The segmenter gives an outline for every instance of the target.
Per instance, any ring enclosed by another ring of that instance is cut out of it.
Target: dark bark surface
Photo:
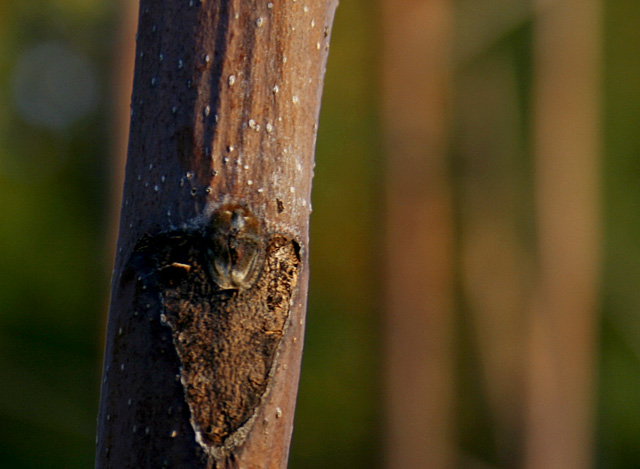
[[[101,468],[158,467],[221,467],[266,468],[286,466],[300,365],[308,273],[308,224],[314,148],[323,78],[335,1],[194,1],[142,0],[140,10],[129,145],[116,260],[113,276],[99,419],[96,466]],[[263,354],[234,352],[232,341],[247,342],[248,333],[263,338]],[[189,310],[219,342],[210,348],[198,341]],[[234,401],[235,393],[217,382],[230,375],[243,382],[244,401]],[[213,325],[209,320],[211,311],[242,311],[243,302],[251,305],[246,316],[218,315],[226,319]],[[222,208],[233,206],[236,217],[223,231],[216,230]],[[236,444],[225,445],[225,439],[248,421],[252,423]],[[200,422],[224,416],[207,426],[214,436],[196,438]],[[150,255],[144,241],[166,239],[173,237]],[[184,305],[191,284],[201,300]],[[190,357],[207,352],[211,369]],[[207,384],[198,389],[190,384],[198,376]],[[176,247],[176,238],[188,241],[186,251]],[[201,402],[219,411],[200,412]],[[253,219],[257,228],[246,235]],[[194,347],[182,346],[185,336]],[[281,296],[267,295],[270,287]],[[256,317],[268,317],[258,325]],[[171,253],[159,260],[159,253]]]

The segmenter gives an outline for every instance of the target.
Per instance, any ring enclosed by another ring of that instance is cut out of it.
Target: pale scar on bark
[[[196,440],[210,456],[220,460],[243,443],[251,429],[255,415],[269,390],[269,384],[276,365],[279,346],[286,331],[292,299],[300,267],[300,246],[293,238],[282,234],[265,234],[259,220],[246,208],[238,205],[224,205],[215,211],[209,221],[201,226],[142,237],[133,252],[145,260],[141,263],[149,271],[141,273],[152,281],[160,292],[162,307],[161,322],[170,328],[174,347],[180,363],[180,376]]]

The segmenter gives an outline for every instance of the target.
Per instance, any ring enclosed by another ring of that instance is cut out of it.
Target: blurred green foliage
[[[640,42],[640,4],[632,1],[615,1],[606,3],[605,17],[604,70],[604,156],[602,165],[605,188],[604,223],[606,229],[601,342],[599,378],[598,425],[599,462],[601,467],[637,467],[640,463],[640,406],[637,398],[640,394],[640,279],[640,136],[639,130],[640,114]]]
[[[2,208],[0,212],[0,377],[0,466],[8,468],[76,468],[92,466],[100,373],[101,331],[109,283],[106,238],[105,203],[109,180],[107,165],[109,134],[105,121],[105,92],[108,88],[108,61],[111,54],[111,37],[104,32],[113,30],[114,15],[105,2],[44,1],[24,2],[9,1],[0,5],[0,197]],[[56,128],[31,123],[19,113],[15,93],[17,82],[25,78],[16,74],[16,67],[26,52],[43,43],[61,44],[88,63],[98,79],[100,91],[99,105],[81,118]]]
[[[99,387],[103,324],[109,285],[108,207],[110,130],[108,112],[112,58],[118,5],[100,0],[11,0],[0,3],[0,316],[0,464],[2,468],[76,468],[92,466]],[[381,466],[383,425],[380,384],[382,356],[381,307],[381,225],[383,165],[378,118],[380,20],[378,8],[365,0],[343,0],[337,12],[331,47],[319,135],[313,201],[311,255],[312,271],[306,342],[290,468],[372,468]],[[637,128],[640,105],[640,4],[632,0],[613,0],[605,3],[604,80],[604,145],[602,172],[605,189],[605,245],[598,403],[597,466],[611,468],[637,467],[640,463],[640,288],[640,133]],[[57,129],[33,123],[19,113],[14,94],[17,65],[26,52],[41,43],[60,43],[85,60],[97,74],[99,105],[81,118]],[[490,465],[498,465],[485,401],[478,393],[473,359],[462,363],[461,417],[458,422],[466,453]],[[527,137],[530,17],[479,52],[489,57],[499,48],[510,51],[518,69],[524,142]],[[459,355],[473,357],[473,346],[466,343]]]

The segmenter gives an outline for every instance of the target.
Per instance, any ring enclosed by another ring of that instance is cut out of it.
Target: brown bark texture
[[[313,158],[323,80],[336,1],[257,0],[142,0],[140,4],[129,144],[108,324],[98,427],[96,468],[190,467],[225,468],[286,468],[300,367],[308,275],[308,226]],[[244,344],[241,353],[233,347],[236,343]],[[259,343],[261,354],[250,346]]]

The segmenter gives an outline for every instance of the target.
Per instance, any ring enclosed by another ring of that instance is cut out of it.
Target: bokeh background
[[[390,255],[418,261],[420,253],[390,249],[412,231],[413,198],[392,199],[395,161],[388,132],[395,122],[388,69],[396,52],[387,41],[391,27],[400,32],[393,8],[417,7],[414,20],[437,25],[436,41],[411,45],[412,61],[434,66],[444,91],[441,119],[436,173],[425,173],[425,185],[443,192],[448,213],[433,230],[447,235],[443,276],[447,308],[438,310],[447,354],[419,357],[406,366],[442,369],[447,383],[432,382],[430,392],[445,403],[429,431],[442,432],[439,453],[420,467],[515,467],[532,462],[530,436],[534,361],[527,359],[530,329],[544,269],[545,247],[540,241],[540,180],[537,80],[541,80],[537,52],[544,29],[539,27],[546,3],[520,0],[425,0],[409,2],[342,0],[334,24],[317,149],[311,236],[312,272],[305,349],[290,468],[392,468],[392,415],[389,357],[394,318],[388,314],[390,278],[396,276]],[[124,135],[126,131],[136,2],[95,0],[0,1],[0,467],[7,468],[79,468],[93,465],[103,334],[107,304]],[[592,89],[588,113],[596,114],[597,180],[578,205],[599,235],[586,253],[593,273],[583,312],[576,316],[576,333],[560,337],[559,345],[587,351],[583,374],[594,378],[594,389],[562,397],[567,401],[585,399],[585,425],[575,431],[593,435],[579,442],[590,467],[640,468],[640,132],[640,4],[635,0],[608,0],[595,9],[592,36],[598,85]],[[409,94],[417,91],[412,81],[398,71],[395,84]],[[399,232],[388,227],[399,209],[409,214]],[[579,158],[557,172],[582,177]],[[566,2],[574,8],[592,8],[593,2]],[[562,48],[564,37],[541,39]],[[447,12],[433,21],[433,11]]]

